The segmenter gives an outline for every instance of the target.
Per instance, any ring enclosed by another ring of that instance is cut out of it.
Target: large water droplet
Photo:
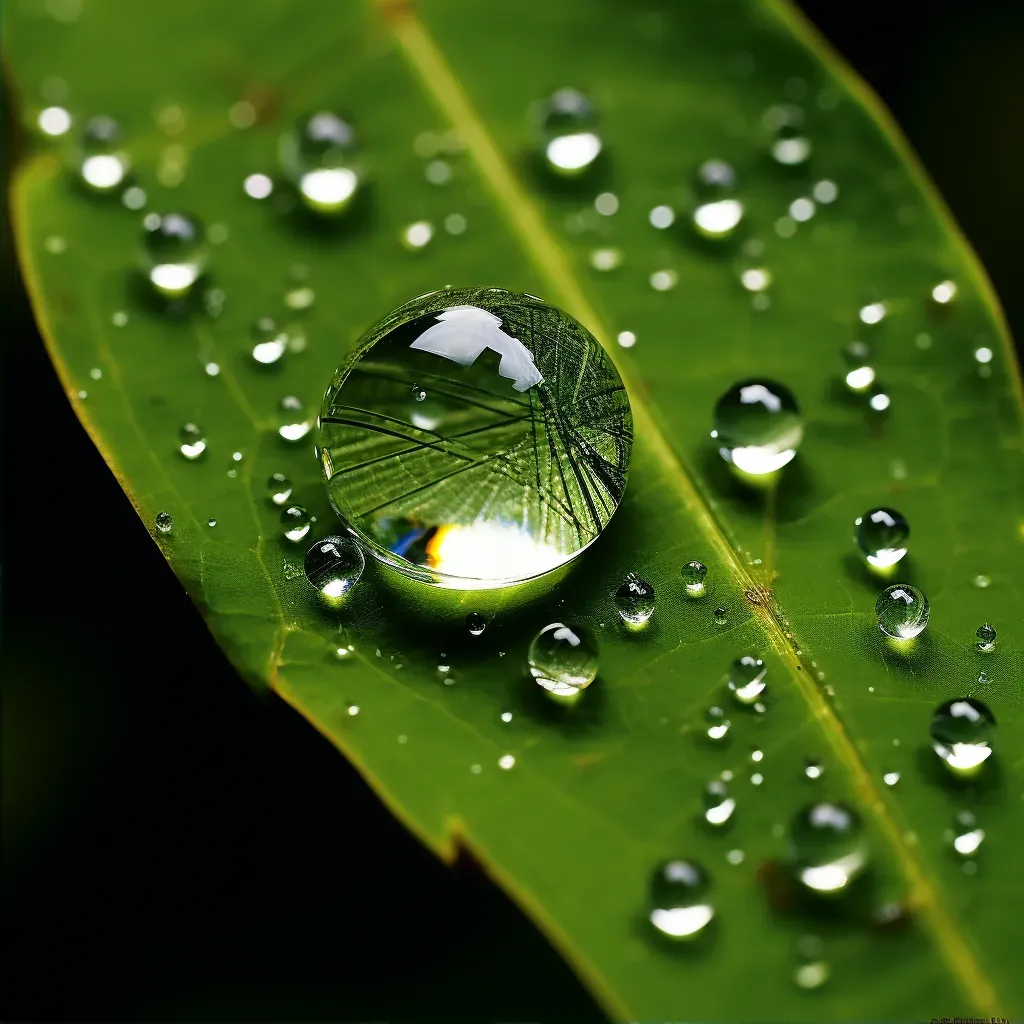
[[[333,604],[342,601],[361,577],[365,566],[365,560],[362,550],[352,538],[334,535],[316,542],[309,548],[304,563],[306,578],[322,598]],[[296,529],[298,519],[289,523],[289,529]],[[295,541],[301,537],[292,537],[287,530],[285,535]]]
[[[171,532],[173,528],[173,518],[171,514],[165,511],[157,512],[155,519],[155,525],[158,532],[162,534],[166,534]]]
[[[713,780],[705,786],[703,798],[705,820],[711,825],[720,826],[726,823],[731,817],[735,809],[735,801],[729,794],[728,788],[725,782],[720,780]]]
[[[267,490],[271,501],[276,505],[284,505],[288,500],[292,493],[292,482],[283,474],[278,472],[272,474],[267,481]]]
[[[184,457],[191,461],[199,458],[206,449],[206,440],[200,427],[194,423],[185,423],[178,431],[180,446],[179,450]]]
[[[803,436],[803,422],[794,396],[785,386],[768,380],[752,379],[735,385],[722,395],[715,407],[713,437],[719,446],[721,457],[750,475],[764,475],[780,469],[792,460]]]
[[[537,114],[545,162],[548,168],[559,176],[574,177],[582,174],[593,165],[602,149],[602,141],[597,131],[598,116],[593,104],[584,94],[574,88],[560,88],[538,106]]]
[[[598,672],[598,649],[596,640],[587,628],[555,622],[547,626],[538,633],[531,643],[528,654],[528,663],[531,674],[540,686],[557,697],[572,699],[593,682]]]
[[[791,854],[798,878],[805,887],[817,893],[829,894],[842,892],[861,872],[867,864],[867,850],[861,821],[856,812],[842,803],[820,802],[803,809],[794,820],[791,829]]]
[[[620,585],[615,594],[615,604],[621,618],[627,625],[638,626],[645,624],[653,614],[655,606],[654,586],[632,574]]]
[[[92,191],[100,193],[111,193],[125,180],[129,167],[128,156],[120,150],[121,132],[118,123],[111,118],[103,115],[90,118],[82,135],[79,170],[83,183]]]
[[[708,571],[706,566],[698,560],[692,560],[682,565],[681,574],[684,585],[689,596],[699,596],[704,593],[706,579]]]
[[[855,529],[854,540],[868,562],[873,566],[884,569],[896,564],[906,553],[910,529],[907,521],[900,512],[891,508],[880,507],[869,510],[855,520]]]
[[[302,505],[291,505],[281,511],[280,519],[283,529],[284,537],[288,540],[296,543],[304,539],[310,528],[310,515]]]
[[[144,249],[143,268],[152,286],[160,296],[169,299],[178,299],[187,295],[205,270],[207,259],[202,226],[194,217],[179,213],[159,214],[150,212],[144,219]]]
[[[876,601],[875,608],[879,627],[884,634],[895,639],[910,639],[919,635],[927,626],[930,613],[928,598],[918,589],[908,584],[896,584],[882,591]]]
[[[714,909],[707,897],[708,882],[703,870],[691,861],[681,860],[670,860],[659,866],[653,874],[650,890],[650,922],[659,933],[669,938],[682,940],[695,938],[705,929],[714,916]]]
[[[989,708],[982,702],[973,698],[965,697],[945,702],[936,709],[931,720],[930,734],[934,751],[953,773],[960,776],[970,776],[977,772],[992,753],[996,722]]]
[[[766,684],[765,680],[767,668],[762,659],[754,655],[745,655],[736,659],[731,666],[728,681],[728,687],[737,701],[745,705],[753,704],[765,690]]]
[[[976,634],[977,639],[976,646],[978,650],[986,653],[990,653],[995,649],[997,633],[994,627],[990,623],[985,623],[978,627]]]
[[[350,124],[332,112],[321,111],[299,122],[295,129],[280,139],[279,158],[283,173],[295,186],[304,205],[315,213],[330,216],[340,214],[351,206],[361,182],[361,176],[355,161],[355,132]]]
[[[331,505],[376,557],[412,579],[460,589],[493,588],[537,577],[568,563],[600,534],[621,500],[631,450],[632,422],[628,398],[617,372],[595,339],[571,317],[538,299],[497,289],[435,292],[412,301],[372,328],[336,375],[325,397],[320,420],[323,475]]]

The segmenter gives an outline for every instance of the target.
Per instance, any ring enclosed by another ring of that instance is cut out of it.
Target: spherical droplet
[[[819,802],[801,810],[794,820],[791,829],[791,856],[799,881],[808,889],[818,893],[829,894],[843,892],[867,865],[867,850],[861,821],[856,812],[843,803]]]
[[[972,856],[981,846],[986,834],[984,829],[976,827],[977,823],[974,813],[968,811],[961,811],[956,815],[951,840],[955,852],[964,857]]]
[[[185,423],[178,431],[180,446],[179,450],[184,457],[191,461],[199,458],[206,449],[206,440],[200,427],[194,423]]]
[[[770,135],[769,151],[777,163],[787,166],[795,166],[804,163],[810,157],[812,149],[811,143],[804,133],[803,128],[804,116],[801,108],[791,105],[770,107],[765,113],[762,120]]]
[[[479,636],[483,634],[487,625],[486,617],[481,612],[470,612],[465,619],[466,626],[471,635],[475,636]]]
[[[286,351],[288,342],[288,333],[281,329],[273,318],[264,316],[257,319],[250,330],[253,344],[251,352],[252,357],[255,362],[262,365],[271,365],[278,362]]]
[[[207,259],[202,226],[194,217],[179,213],[159,214],[150,212],[144,219],[144,245],[143,268],[151,285],[160,296],[169,299],[178,299],[186,296],[205,271]]]
[[[304,405],[298,397],[290,395],[282,398],[279,403],[278,408],[279,425],[278,434],[284,440],[290,442],[296,442],[304,438],[312,428],[312,424],[306,413]]]
[[[602,141],[597,131],[598,115],[591,101],[581,92],[572,88],[560,88],[537,106],[537,118],[545,163],[549,170],[562,177],[577,177],[593,165],[602,149]]]
[[[807,778],[813,779],[817,779],[821,777],[824,771],[822,764],[816,760],[808,759],[805,764],[804,773]]]
[[[575,698],[596,679],[598,668],[598,649],[596,640],[587,628],[555,622],[543,628],[531,642],[528,654],[528,663],[531,674],[539,685],[556,697]]]
[[[267,486],[268,495],[273,504],[280,506],[286,504],[292,493],[292,483],[284,474],[277,472],[268,477]]]
[[[910,529],[907,521],[901,513],[891,508],[880,507],[869,510],[855,520],[855,529],[854,540],[869,564],[878,568],[887,568],[897,563],[906,553]]]
[[[166,534],[172,531],[173,527],[173,518],[171,514],[165,511],[157,512],[155,519],[155,526],[158,532],[162,534]]]
[[[322,597],[333,603],[342,601],[361,577],[365,567],[365,560],[362,550],[352,538],[332,535],[314,543],[305,556],[304,567],[306,578]],[[290,522],[289,527],[295,527],[298,522],[297,518]],[[294,541],[302,538],[288,536]]]
[[[787,387],[768,380],[751,379],[732,386],[717,402],[714,412],[714,436],[722,458],[744,472],[753,475],[767,474],[782,468],[792,460],[803,436],[803,421],[794,397]]]
[[[727,623],[727,609],[720,606],[715,609],[713,614],[716,624],[723,625]]]
[[[687,592],[690,596],[697,596],[703,593],[708,570],[705,564],[697,560],[691,560],[683,565],[681,572],[682,579]]]
[[[990,623],[985,623],[978,627],[976,634],[977,639],[976,646],[978,650],[986,653],[990,653],[995,649],[997,633],[994,627]]]
[[[288,540],[296,543],[302,540],[307,534],[310,528],[310,515],[302,505],[291,505],[281,511],[280,520],[283,527],[284,537]]]
[[[845,383],[850,390],[859,393],[867,391],[875,381],[876,374],[872,361],[872,356],[870,347],[865,341],[855,340],[848,343],[843,350],[843,358],[848,369],[845,376]]]
[[[655,597],[653,586],[631,573],[628,578],[620,585],[615,594],[615,604],[621,618],[626,624],[634,626],[644,625],[654,613]]]
[[[707,897],[708,882],[703,870],[689,860],[670,860],[660,865],[654,872],[650,887],[650,904],[649,919],[654,928],[662,935],[672,939],[683,940],[695,938],[705,929],[714,916],[714,909]]]
[[[321,111],[300,121],[292,132],[281,137],[279,148],[279,159],[283,173],[295,185],[302,203],[310,210],[323,216],[336,216],[351,206],[361,183],[361,176],[355,157],[355,131],[348,122],[332,112]]]
[[[725,738],[729,731],[731,723],[726,717],[723,708],[716,706],[711,706],[705,713],[705,719],[707,723],[707,734],[708,738],[717,742]]]
[[[917,636],[927,627],[930,611],[928,599],[919,589],[908,584],[895,584],[882,591],[876,601],[875,608],[879,627],[884,634],[895,639],[909,639]]]
[[[745,705],[753,704],[765,690],[766,684],[765,680],[767,668],[762,659],[754,655],[745,655],[736,659],[731,666],[728,681],[728,687],[737,701]]]
[[[82,135],[79,162],[79,171],[82,181],[89,190],[100,193],[111,193],[123,182],[128,172],[129,164],[127,155],[119,149],[121,141],[120,126],[111,118],[103,115],[90,118]]]
[[[705,786],[703,797],[704,817],[710,825],[719,826],[725,824],[731,817],[735,809],[735,801],[729,794],[728,788],[725,782],[720,780],[713,780]]]
[[[933,714],[930,729],[933,750],[953,773],[960,776],[970,776],[977,772],[992,753],[996,722],[989,708],[982,702],[973,698],[966,697],[948,701],[939,706]]]
[[[413,580],[459,589],[491,589],[538,577],[570,562],[602,532],[622,498],[632,443],[632,421],[628,397],[614,366],[594,338],[570,316],[536,298],[499,289],[437,291],[407,303],[369,331],[329,385],[322,408],[320,445],[323,474],[331,505],[374,556]]]

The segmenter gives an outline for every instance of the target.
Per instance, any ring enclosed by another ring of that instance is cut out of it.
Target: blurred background
[[[2,902],[3,955],[0,1012],[4,1020],[601,1020],[597,1008],[531,925],[470,862],[449,871],[405,833],[335,750],[277,698],[254,694],[234,675],[70,410],[38,338],[5,234],[0,252],[0,286],[6,346],[3,533]],[[1018,126],[1024,89],[1024,4],[945,0],[805,0],[802,7],[825,35],[881,95],[914,145],[992,277],[1018,340],[1024,337],[1024,292],[1018,280],[1024,223],[1024,135]],[[5,123],[4,152],[9,155],[12,125]]]

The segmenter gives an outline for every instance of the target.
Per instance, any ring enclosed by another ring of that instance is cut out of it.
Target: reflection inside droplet
[[[590,165],[600,153],[602,145],[599,137],[590,131],[558,136],[549,141],[546,148],[546,157],[550,164],[563,171],[579,171]]]

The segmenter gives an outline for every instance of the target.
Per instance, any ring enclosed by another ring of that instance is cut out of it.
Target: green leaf
[[[72,403],[147,524],[168,510],[175,528],[157,541],[241,673],[274,688],[342,749],[399,817],[444,858],[467,846],[549,936],[614,1016],[807,1020],[901,1018],[1024,1012],[1024,988],[1013,938],[1019,929],[1022,770],[1022,409],[1020,379],[994,299],[980,269],[883,111],[787,6],[730,0],[634,10],[603,3],[464,3],[286,6],[185,1],[172,5],[88,5],[76,22],[57,22],[31,4],[8,10],[7,55],[29,125],[57,74],[66,80],[75,118],[106,111],[121,121],[148,209],[186,209],[217,226],[210,280],[224,295],[222,314],[174,319],[154,313],[137,294],[138,214],[81,193],[68,166],[72,147],[36,139],[19,167],[13,199],[21,258],[41,327]],[[601,538],[548,598],[498,616],[479,641],[410,609],[379,580],[366,579],[338,623],[316,607],[263,482],[284,471],[325,533],[331,517],[308,446],[278,437],[277,401],[294,394],[314,411],[334,370],[361,332],[410,297],[445,284],[497,285],[544,295],[588,325],[616,358],[631,397],[636,439],[626,500]],[[373,165],[367,209],[334,233],[309,231],[241,190],[246,174],[275,172],[277,137],[299,114],[325,105],[354,112]],[[716,397],[752,373],[782,380],[798,395],[806,420],[806,441],[774,491],[754,491],[733,480],[706,437]],[[872,873],[847,901],[823,910],[793,899],[785,868],[787,823],[801,806],[824,794],[857,804],[871,833]],[[654,205],[686,206],[692,169],[712,155],[728,159],[739,171],[749,230],[773,276],[769,309],[757,310],[737,281],[737,249],[696,244],[685,231],[656,232],[646,217]],[[872,610],[881,582],[866,572],[849,542],[853,518],[876,503],[897,505],[913,524],[912,548],[899,573],[931,597],[932,625],[908,650],[883,643]],[[603,108],[604,178],[557,190],[536,173],[527,107],[563,82],[587,88]],[[534,630],[557,617],[589,622],[600,632],[602,673],[572,716],[551,714],[524,678],[525,651]],[[675,855],[702,862],[713,880],[714,928],[693,947],[666,950],[645,929],[646,890],[653,865]],[[969,694],[988,702],[998,719],[997,751],[975,784],[955,784],[928,748],[928,723],[937,703]],[[881,300],[888,314],[870,333],[892,408],[881,417],[842,394],[840,348],[864,330],[856,311]],[[765,714],[735,709],[728,743],[706,741],[703,709],[722,700],[726,667],[745,651],[761,651],[769,667]],[[301,278],[317,299],[301,319],[309,345],[276,368],[257,368],[248,356],[252,320],[287,313],[282,297]],[[804,165],[782,168],[767,158],[760,117],[768,106],[795,101],[805,107],[813,154]],[[660,598],[650,629],[636,635],[617,630],[610,594],[629,570],[653,582]],[[465,146],[445,187],[428,184],[414,138],[454,128]],[[703,783],[731,770],[736,824],[720,835],[699,827]],[[831,978],[808,993],[793,982],[799,936],[822,937]],[[943,835],[965,808],[988,836],[968,868]],[[838,183],[838,198],[799,224],[778,220],[821,179]],[[179,457],[176,430],[189,420],[203,424],[210,447],[195,463]],[[710,566],[708,595],[686,600],[678,568],[693,557]],[[438,230],[422,252],[408,253],[397,240],[405,225],[424,218]],[[589,251],[613,244],[624,256],[617,271],[593,270]],[[987,620],[1001,631],[994,654],[976,651],[973,631]],[[957,282],[955,302],[938,307],[928,293],[945,278]],[[648,276],[665,268],[679,275],[675,290],[653,291]],[[618,195],[617,214],[590,213],[596,192]],[[903,927],[880,927],[877,910],[896,901]],[[445,687],[434,671],[443,651],[459,680]],[[452,212],[468,219],[463,236],[439,230]],[[81,486],[53,452],[45,465],[68,475],[69,490]],[[805,758],[823,763],[821,779],[805,777]],[[613,343],[621,330],[637,335],[628,352]],[[342,639],[355,649],[341,662],[333,655]]]

